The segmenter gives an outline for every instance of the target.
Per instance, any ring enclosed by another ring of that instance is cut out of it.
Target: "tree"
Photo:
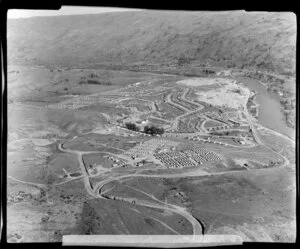
[[[154,135],[160,135],[164,133],[164,129],[163,128],[159,128],[154,126],[148,127],[150,126],[145,126],[144,129],[144,133],[149,134],[153,136]]]
[[[139,131],[140,130],[138,126],[136,124],[132,123],[125,123],[126,128],[130,130],[137,131]]]
[[[191,58],[186,55],[181,55],[177,60],[177,64],[178,66],[182,66],[190,63],[191,62]]]

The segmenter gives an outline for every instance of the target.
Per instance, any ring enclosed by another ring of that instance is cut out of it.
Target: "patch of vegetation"
[[[97,74],[93,73],[91,73],[90,76],[92,78],[99,78],[99,76]]]
[[[206,69],[204,69],[203,72],[205,75],[214,75],[215,73],[215,71]]]
[[[248,133],[247,131],[243,132],[242,132],[238,130],[234,130],[222,131],[216,131],[210,132],[211,135],[222,136],[233,136],[246,135],[250,135],[250,128]]]
[[[94,234],[94,232],[93,230],[96,222],[97,214],[96,214],[94,209],[90,207],[88,203],[84,203],[82,214],[81,223],[81,234],[87,234],[85,235]]]
[[[164,129],[163,128],[159,128],[154,126],[146,126],[144,127],[144,131],[146,134],[150,134],[154,136],[155,135],[160,135],[164,133]]]
[[[192,59],[187,56],[182,56],[184,55],[180,56],[177,60],[177,64],[178,66],[182,66],[190,64],[191,60]]]
[[[79,84],[88,84],[103,85],[111,85],[113,84],[109,81],[105,81],[93,80],[88,79],[90,80],[84,81],[80,81]]]
[[[126,128],[130,130],[136,131],[140,131],[140,129],[136,124],[132,123],[128,122],[130,123],[125,123]]]
[[[295,128],[295,124],[296,124],[295,120],[296,120],[295,112],[296,104],[296,100],[295,98],[291,99],[286,98],[282,98],[280,101],[284,108],[284,114],[286,118],[286,122],[289,127]]]

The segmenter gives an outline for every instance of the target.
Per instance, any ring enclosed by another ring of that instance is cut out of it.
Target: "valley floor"
[[[105,90],[87,94],[51,96],[19,101],[8,105],[8,232],[7,237],[9,242],[44,242],[61,241],[63,235],[74,234],[152,234],[186,234],[203,236],[221,234],[238,235],[245,241],[264,241],[295,242],[295,141],[262,125],[250,109],[255,108],[247,103],[254,92],[230,77],[191,78],[171,75],[130,74],[121,76],[128,82],[119,86],[116,80],[111,88],[105,85]],[[151,135],[144,132],[145,126],[154,126],[164,129],[164,134]],[[127,128],[127,123],[134,123],[138,128],[135,132]],[[76,85],[74,92],[81,88]]]

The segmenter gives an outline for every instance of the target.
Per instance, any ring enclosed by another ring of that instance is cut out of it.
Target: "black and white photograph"
[[[120,243],[137,238],[159,238],[161,243],[177,243],[176,238],[197,238],[204,243],[216,243],[273,242],[294,243],[296,239],[296,109],[296,14],[291,12],[231,10],[217,11],[151,9],[98,6],[63,6],[60,10],[10,9],[7,14],[7,172],[6,233],[8,243],[50,242],[85,243]]]

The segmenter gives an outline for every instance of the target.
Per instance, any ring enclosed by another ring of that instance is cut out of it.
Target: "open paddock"
[[[196,86],[195,87],[194,86],[195,90],[203,92],[206,92],[218,89],[221,87],[219,84],[214,84],[210,85]]]
[[[220,111],[219,110],[219,108],[215,106],[200,100],[193,100],[199,104],[200,104],[205,108],[200,109],[198,112],[204,115],[208,112],[211,113]]]
[[[192,115],[188,124],[188,127],[194,129],[196,132],[201,130],[202,125],[205,120],[205,118],[200,116],[201,117],[194,115]]]
[[[36,101],[24,100],[23,102],[22,100],[22,105],[26,105],[39,108],[46,108],[48,104],[47,102],[41,101]]]
[[[97,134],[93,133],[91,134],[87,134],[83,136],[74,139],[63,144],[64,148],[68,148],[76,150],[87,151],[98,151],[115,153],[119,154],[133,147],[138,143],[148,139],[144,137],[139,137],[137,136],[133,138],[131,137],[118,136],[110,134]]]
[[[9,180],[10,178],[12,182],[16,182],[20,181],[26,183],[27,182],[35,184],[45,184],[47,181],[47,175],[44,166],[46,162],[45,158],[39,158],[37,154],[31,149],[28,149],[23,151],[11,153],[8,154],[7,165],[7,175]]]
[[[177,214],[172,212],[171,215],[167,215],[160,209],[140,206],[133,204],[133,201],[138,198],[130,197],[126,198],[124,197],[119,200],[110,200],[96,199],[88,201],[83,208],[82,219],[83,224],[89,224],[88,229],[86,226],[82,226],[87,229],[82,233],[85,234],[91,226],[95,234],[102,234],[119,235],[128,234],[143,235],[147,234],[149,235],[176,234],[174,231],[180,234],[192,234],[193,229],[188,220]]]
[[[223,137],[216,137],[208,136],[210,137],[202,136],[194,136],[186,138],[193,141],[196,141],[201,144],[214,144],[219,145],[224,147],[233,146],[241,148],[242,147],[245,145],[245,147],[247,147],[249,146],[249,142],[245,143],[244,140],[239,139],[239,140],[235,139],[237,138]],[[237,141],[243,141],[241,143]]]
[[[243,105],[247,100],[248,95],[250,90],[247,88],[234,84],[234,80],[229,80],[223,87],[216,89],[208,91],[202,92],[204,91],[198,91],[196,94],[200,97],[198,98],[210,104],[220,106],[227,106],[231,108],[238,108]]]
[[[140,99],[130,99],[126,100],[123,100],[119,102],[119,106],[120,105],[126,108],[130,108],[135,107],[138,111],[143,112],[147,112],[151,111],[150,102],[148,101],[144,101]]]
[[[241,235],[246,240],[254,240],[258,241],[263,240],[267,240],[271,237],[273,241],[277,241],[288,233],[290,237],[285,237],[291,241],[295,230],[290,224],[295,215],[294,191],[286,191],[294,180],[288,174],[285,169],[274,169],[257,172],[248,170],[244,170],[237,174],[224,176],[224,175],[209,176],[205,178],[181,179],[175,179],[169,182],[170,187],[177,186],[178,190],[184,192],[191,203],[192,214],[203,221],[206,225],[208,234],[223,234],[227,232],[231,234]]]
[[[194,114],[195,115],[191,115],[185,116],[179,119],[178,125],[176,130],[173,132],[182,133],[191,133],[201,131],[202,124],[205,120],[205,119]]]
[[[212,142],[219,142],[224,143],[230,145],[238,146],[240,147],[245,146],[249,146],[249,144],[243,144],[244,142],[244,140],[238,138],[222,137],[213,137],[209,140]],[[241,143],[238,141],[242,141]]]
[[[109,198],[112,199],[122,200],[122,199],[126,200],[127,199],[132,199],[132,200],[136,199],[153,203],[159,204],[160,203],[154,200],[146,194],[152,195],[151,194],[153,193],[149,193],[140,189],[139,184],[133,184],[138,182],[140,181],[134,180],[123,179],[122,181],[115,181],[111,182],[103,187],[101,191],[105,193],[104,195]],[[138,188],[135,186],[138,185]]]
[[[98,105],[105,102],[109,100],[103,96],[99,95],[89,94],[91,95],[77,96],[79,95],[71,97],[70,97],[65,100],[60,101],[56,103],[51,103],[45,107],[52,109],[78,109],[87,106],[94,105]]]
[[[281,153],[289,159],[291,163],[295,162],[295,148],[296,144],[292,141],[287,138],[280,136],[277,135],[270,131],[262,130],[258,130],[257,132],[261,140],[273,149],[278,152]]]
[[[210,132],[211,135],[220,136],[235,136],[250,137],[253,135],[251,134],[253,133],[249,132],[249,127],[248,129],[243,129],[245,130],[238,128],[240,129],[232,129],[224,131],[218,131]]]
[[[85,111],[95,111],[107,114],[108,115],[114,114],[115,115],[129,115],[130,113],[129,109],[121,108],[116,107],[116,105],[106,103],[102,103],[99,105],[92,105],[87,107],[81,107],[80,110]]]
[[[153,113],[153,117],[154,116],[168,120],[173,119],[176,117],[184,114],[184,111],[181,110],[174,106],[163,102],[158,104],[159,106],[160,111],[159,114],[157,112]]]
[[[201,167],[202,170],[209,173],[215,173],[228,172],[234,170],[243,170],[243,168],[239,167],[240,168],[235,168],[235,169],[228,167],[225,160],[221,160],[223,161],[208,161],[202,164]]]
[[[236,81],[234,81],[229,79],[223,78],[203,78],[200,77],[196,78],[192,78],[186,79],[179,81],[175,82],[178,84],[181,84],[194,87],[202,86],[213,85],[218,84],[216,85],[223,84],[231,84]]]
[[[177,130],[173,131],[179,133],[191,133],[195,132],[195,131],[194,127],[189,127],[189,121],[187,124],[186,120],[184,120],[180,119],[178,123]]]
[[[167,120],[164,120],[155,118],[151,118],[151,117],[147,119],[150,123],[154,125],[158,125],[163,126],[168,125],[171,123]]]
[[[71,154],[67,153],[57,153],[52,156],[52,157],[47,166],[48,170],[48,174],[50,175],[58,182],[62,180],[62,178],[68,178],[72,177],[71,173],[73,173],[79,170],[80,170],[80,168],[76,155]]]
[[[147,93],[147,95],[143,94],[144,95],[138,96],[140,97],[147,100],[154,101],[162,101],[163,99],[164,94],[169,92],[168,89],[167,91],[161,92],[156,92],[152,94],[148,95]]]
[[[176,110],[177,114],[178,112],[181,113],[180,115],[184,114],[186,112],[180,105],[176,104],[175,104],[166,100],[165,100],[160,104],[164,105],[162,104],[167,104],[172,107],[172,108]]]
[[[190,110],[194,110],[198,108],[198,106],[197,105],[184,100],[182,97],[182,92],[179,91],[179,92],[172,93],[171,96],[171,101],[182,107]]]
[[[215,128],[224,126],[226,124],[213,120],[207,120],[204,124],[204,128],[210,129],[211,128]]]
[[[264,168],[272,167],[281,165],[283,163],[283,159],[279,156],[274,153],[262,152],[258,153],[248,152],[232,152],[226,154],[227,157],[232,158],[238,159],[240,158],[248,160],[253,161],[259,162],[261,167]]]
[[[261,145],[256,145],[255,147],[241,148],[237,148],[228,146],[218,145],[220,144],[206,143],[200,142],[204,148],[210,151],[216,152],[216,153],[221,155],[225,158],[234,158],[238,159],[240,158],[259,162],[260,163],[266,167],[272,167],[281,165],[283,161],[283,158],[275,153],[273,151],[266,147]],[[197,143],[193,146],[199,146],[198,140]],[[276,164],[271,164],[272,160],[274,163],[279,162]],[[191,147],[190,142],[189,145],[185,145]]]

